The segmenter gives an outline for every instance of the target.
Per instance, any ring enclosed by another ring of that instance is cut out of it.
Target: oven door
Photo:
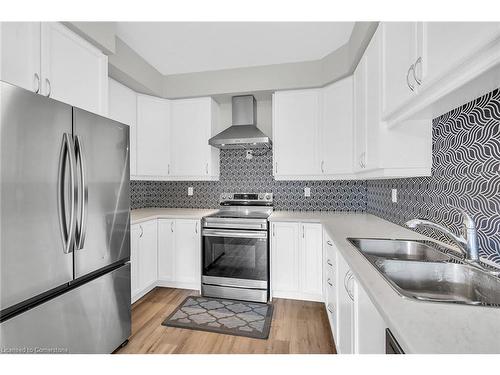
[[[207,284],[232,287],[267,289],[269,274],[268,236],[267,231],[236,230],[216,229],[203,229],[203,260],[202,283]]]

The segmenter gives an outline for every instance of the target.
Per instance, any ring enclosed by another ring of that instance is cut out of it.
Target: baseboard
[[[157,282],[154,282],[139,292],[132,296],[131,301],[132,304],[144,296],[156,287]]]
[[[298,292],[278,291],[272,291],[272,298],[277,298],[290,299],[308,301],[319,302],[323,302],[324,300],[323,296],[320,294],[311,294]]]
[[[167,280],[158,280],[156,284],[156,286],[182,289],[187,289],[192,290],[201,291],[201,287],[200,283],[184,282],[175,281]]]

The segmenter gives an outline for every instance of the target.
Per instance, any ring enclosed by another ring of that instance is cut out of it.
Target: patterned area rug
[[[162,324],[166,326],[198,330],[263,339],[268,339],[272,317],[273,309],[272,305],[266,304],[222,299],[206,297],[190,296],[185,299],[181,304]]]

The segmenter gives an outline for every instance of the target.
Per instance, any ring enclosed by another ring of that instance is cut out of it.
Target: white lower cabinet
[[[131,226],[131,254],[130,258],[131,264],[131,286],[132,302],[138,299],[155,287],[158,276],[157,269],[157,228],[156,221],[152,220]]]
[[[183,288],[200,290],[201,276],[201,247],[200,224],[199,220],[177,219],[158,219],[158,285],[162,286]]]
[[[386,324],[364,289],[358,281],[326,232],[323,236],[325,255],[324,260],[325,284],[325,305],[338,354],[385,354],[385,334]]]
[[[273,297],[318,301],[323,301],[322,240],[322,224],[290,222],[273,222],[272,227],[271,252],[271,292]]]

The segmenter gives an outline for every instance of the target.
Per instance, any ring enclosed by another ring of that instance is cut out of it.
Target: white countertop
[[[345,239],[349,237],[357,237],[415,239],[429,239],[410,230],[369,214],[354,213],[276,211],[270,216],[270,221],[300,221],[321,223],[350,267],[356,278],[364,288],[381,314],[389,328],[405,351],[407,353],[500,353],[500,308],[483,307],[416,301],[399,296],[360,252]]]
[[[144,208],[142,209],[136,209],[131,211],[131,224],[135,224],[146,221],[156,219],[163,218],[170,219],[174,218],[181,219],[192,219],[199,220],[203,217],[213,213],[218,210],[210,209],[200,209],[178,208]]]

